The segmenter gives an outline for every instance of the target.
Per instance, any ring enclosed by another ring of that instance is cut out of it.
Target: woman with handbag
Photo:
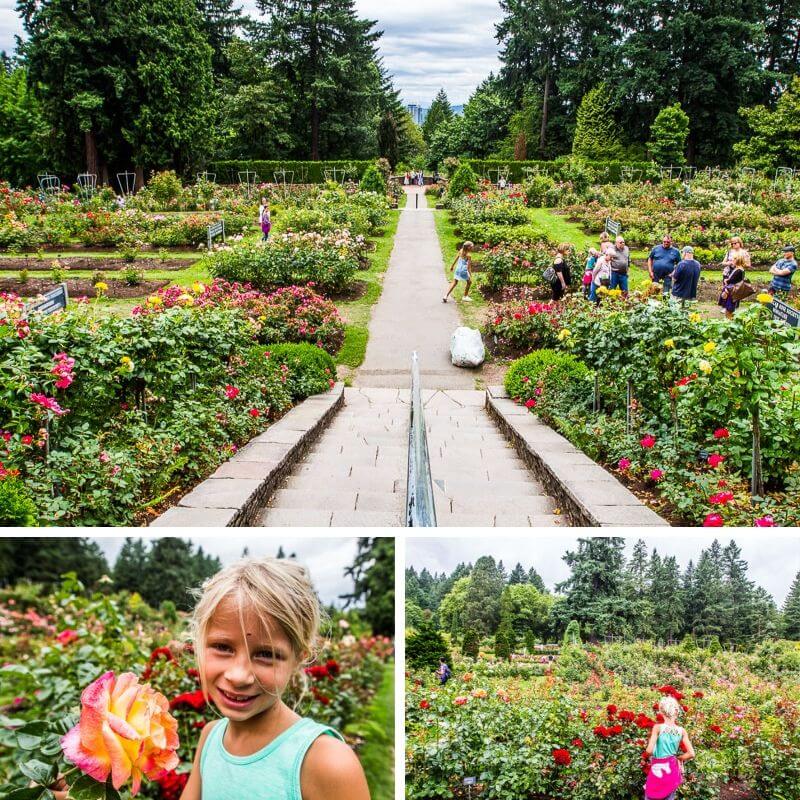
[[[745,271],[748,262],[742,253],[733,255],[730,263],[723,262],[723,271],[722,276],[723,284],[718,303],[725,311],[726,317],[731,319],[734,313],[739,306],[741,300],[753,293],[754,289],[745,279]]]
[[[558,301],[563,297],[570,282],[571,278],[569,265],[565,259],[571,248],[570,244],[563,243],[558,246],[552,266],[546,269],[543,274],[544,278],[550,282],[552,293],[552,301]]]

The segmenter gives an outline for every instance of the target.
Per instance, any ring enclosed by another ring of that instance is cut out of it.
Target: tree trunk
[[[99,175],[99,160],[96,139],[93,131],[85,131],[85,150],[86,172],[90,174]]]
[[[543,159],[545,155],[546,132],[548,120],[548,109],[551,79],[549,69],[545,76],[545,81],[543,94],[542,113],[542,121],[541,125],[539,147],[540,155]]]
[[[141,190],[144,186],[144,168],[141,166],[136,166],[135,169],[136,182],[135,187],[135,191]]]
[[[312,161],[319,161],[319,125],[320,115],[316,97],[312,100],[311,119],[311,155],[310,157]]]
[[[104,162],[101,167],[101,185],[109,185],[110,181],[110,177],[107,163],[106,165]]]

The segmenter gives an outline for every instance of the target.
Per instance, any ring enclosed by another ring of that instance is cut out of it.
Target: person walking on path
[[[692,246],[685,246],[682,251],[683,257],[669,277],[671,284],[671,293],[673,297],[684,302],[696,299],[699,280],[702,266],[694,258],[694,252]]]
[[[622,235],[617,235],[613,247],[608,248],[607,253],[610,260],[611,270],[610,289],[612,290],[619,287],[625,296],[627,296],[628,290],[628,275],[630,264],[630,252]]]
[[[550,279],[552,294],[552,301],[558,301],[563,297],[570,282],[571,278],[569,266],[565,258],[570,250],[570,244],[563,243],[558,246],[556,251],[552,267],[553,273]]]
[[[798,266],[795,256],[795,249],[793,245],[788,245],[783,248],[783,257],[777,261],[770,269],[770,272],[773,276],[768,292],[773,295],[778,294],[788,294],[792,286],[792,277]]]
[[[685,729],[677,725],[677,719],[681,712],[681,708],[677,700],[671,696],[666,696],[659,702],[658,709],[664,718],[664,722],[655,724],[652,728],[648,744],[645,751],[646,755],[651,758],[644,793],[645,800],[675,800],[678,789],[683,782],[683,764],[695,757],[695,752]]]
[[[439,679],[440,685],[445,685],[451,676],[451,671],[445,659],[441,657],[439,666],[436,671],[437,676]]]
[[[472,242],[466,240],[458,252],[451,267],[454,275],[452,282],[446,294],[441,301],[446,303],[450,295],[457,285],[459,281],[465,281],[466,285],[463,297],[463,301],[468,302],[472,302],[472,298],[468,296],[472,282],[471,267],[471,252],[474,246]]]
[[[262,197],[260,206],[259,207],[259,223],[262,233],[262,241],[266,242],[268,240],[271,229],[271,216],[269,202],[265,197]]]
[[[672,288],[672,275],[681,259],[681,255],[677,248],[673,246],[670,234],[664,234],[661,244],[653,247],[650,252],[647,260],[647,264],[650,275],[651,281],[655,283],[663,283],[663,294],[669,296]]]

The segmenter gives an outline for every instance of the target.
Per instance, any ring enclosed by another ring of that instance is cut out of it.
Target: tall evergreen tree
[[[147,572],[149,557],[147,547],[141,537],[134,539],[127,536],[114,564],[113,574],[114,588],[118,590],[138,591],[143,577]]]
[[[341,597],[349,603],[364,600],[364,610],[363,615],[375,634],[392,636],[394,632],[395,593],[394,586],[394,539],[390,537],[359,538],[357,553],[353,564],[346,568],[345,574],[353,579],[354,587],[352,592]]]
[[[800,571],[796,576],[785,601],[782,609],[783,619],[783,636],[788,639],[795,640],[800,640]]]
[[[379,156],[387,159],[393,170],[399,160],[399,136],[398,127],[392,112],[388,111],[381,118],[378,129],[378,152]]]
[[[229,65],[226,50],[236,36],[237,29],[245,23],[240,6],[234,6],[234,0],[195,0],[196,6],[202,20],[202,27],[207,39],[213,50],[212,65],[215,75],[223,75],[227,73]]]
[[[655,551],[651,562],[650,583],[650,623],[653,637],[663,641],[678,637],[683,630],[685,624],[680,569],[675,556],[670,556],[656,560]]]
[[[425,141],[429,143],[433,134],[442,123],[450,121],[453,117],[453,112],[445,91],[442,87],[437,94],[422,125],[422,131]]]
[[[47,589],[60,585],[62,573],[74,572],[83,584],[90,587],[103,575],[110,571],[105,557],[97,542],[84,537],[20,537],[3,540],[5,554],[0,560],[5,574],[0,574],[0,584],[12,584],[21,580],[44,584]]]
[[[508,578],[508,585],[527,583],[527,576],[525,571],[521,564],[518,561]]]
[[[528,572],[527,583],[529,583],[536,587],[542,593],[546,592],[546,588],[544,582],[539,574],[535,569],[536,568],[531,567]]]
[[[606,83],[601,83],[585,95],[577,112],[576,125],[572,149],[573,154],[591,160],[607,160],[618,158],[621,152],[621,148],[614,104],[613,96]]]
[[[375,48],[381,32],[373,30],[375,22],[357,17],[354,0],[257,0],[258,8],[268,16],[264,42],[276,74],[292,86],[294,101],[294,130],[304,143],[303,154],[315,160],[332,156],[360,157],[376,150],[374,118],[384,89],[382,67]]]
[[[469,582],[464,604],[462,620],[465,628],[475,627],[482,635],[489,635],[497,629],[500,617],[500,599],[504,585],[504,578],[493,557],[489,556],[483,556],[476,561],[469,578]]]

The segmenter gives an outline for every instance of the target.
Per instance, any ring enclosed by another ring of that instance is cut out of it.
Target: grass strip
[[[359,758],[366,774],[372,800],[394,800],[394,770],[394,663],[390,662],[385,665],[381,684],[371,703],[366,709],[363,717],[347,727],[346,731],[357,735],[366,740],[359,751]]]

